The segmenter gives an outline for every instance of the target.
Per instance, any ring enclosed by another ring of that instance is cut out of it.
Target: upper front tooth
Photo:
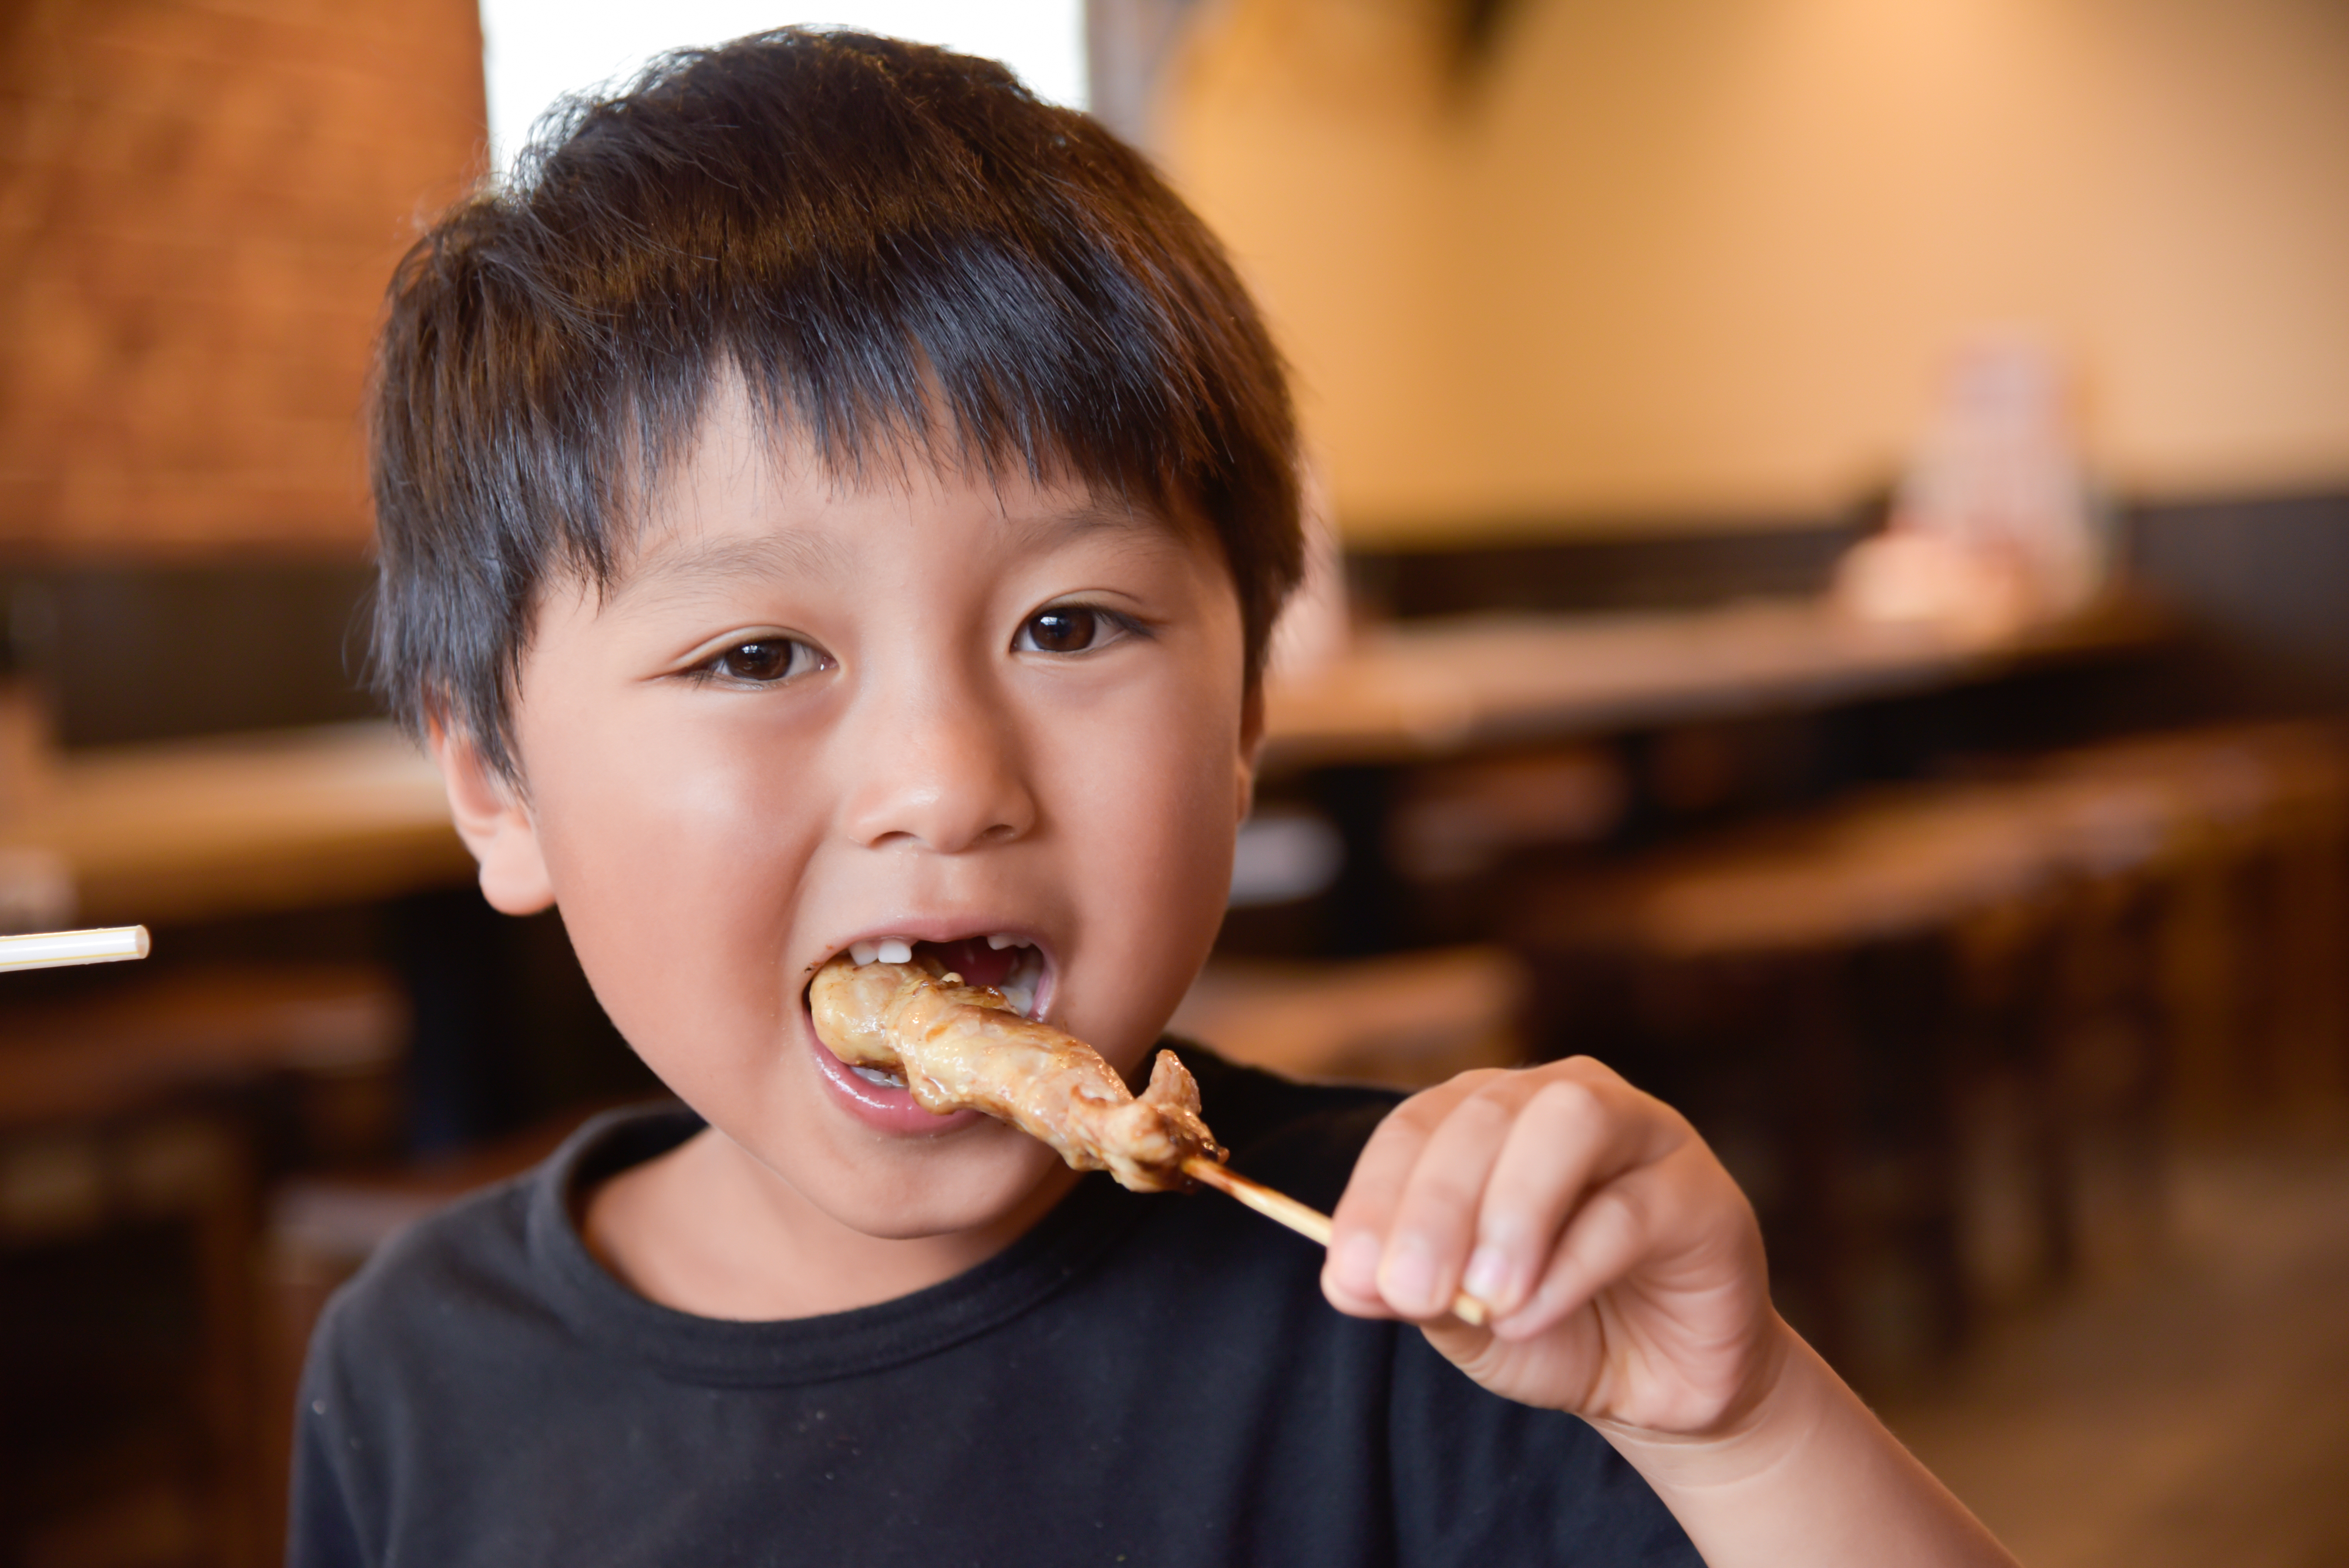
[[[874,962],[879,953],[879,945],[872,941],[864,940],[851,943],[850,953],[853,963],[861,967]]]
[[[992,950],[999,950],[1007,947],[1019,945],[1019,938],[1005,933],[990,933],[987,939],[988,947]]]
[[[909,963],[912,956],[910,944],[903,939],[883,939],[878,944],[877,954],[880,961],[891,963]]]

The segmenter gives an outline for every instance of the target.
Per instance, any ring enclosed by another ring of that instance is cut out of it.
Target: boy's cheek
[[[722,758],[696,758],[682,769],[660,766],[661,747],[647,747],[582,777],[545,812],[547,857],[563,916],[583,965],[618,1028],[643,1051],[671,1032],[707,1038],[729,1018],[740,1029],[746,1005],[771,1023],[780,1012],[787,978],[781,971],[802,847],[791,841],[789,818],[761,810]]]
[[[1160,732],[1157,747],[1136,742],[1111,751],[1121,762],[1103,770],[1091,794],[1094,815],[1085,849],[1069,868],[1086,911],[1059,1020],[1124,1069],[1143,1062],[1210,950],[1227,901],[1237,813],[1230,789],[1232,742],[1228,729],[1206,722],[1180,736]]]

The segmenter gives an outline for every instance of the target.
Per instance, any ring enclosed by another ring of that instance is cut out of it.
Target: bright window
[[[670,47],[709,45],[792,23],[835,24],[944,46],[1004,61],[1040,96],[1072,107],[1085,107],[1083,0],[815,0],[815,13],[754,0],[481,0],[492,157],[502,169],[524,141],[531,123],[564,93],[626,78],[652,57]]]

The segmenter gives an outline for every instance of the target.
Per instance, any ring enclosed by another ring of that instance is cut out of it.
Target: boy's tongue
[[[999,986],[1007,978],[1024,950],[1015,947],[992,950],[983,936],[940,943],[923,941],[915,944],[916,955],[936,960],[949,971],[960,974],[966,983],[977,987]]]

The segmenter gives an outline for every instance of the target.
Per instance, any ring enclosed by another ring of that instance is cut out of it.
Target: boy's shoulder
[[[658,1102],[602,1113],[581,1126],[553,1154],[528,1170],[472,1192],[394,1232],[332,1297],[319,1323],[312,1354],[353,1343],[366,1346],[370,1358],[412,1347],[437,1357],[446,1355],[452,1332],[474,1337],[533,1336],[555,1324],[562,1276],[575,1270],[575,1232],[570,1235],[569,1194],[598,1175],[646,1160],[685,1140],[704,1125],[698,1116],[675,1102]]]

